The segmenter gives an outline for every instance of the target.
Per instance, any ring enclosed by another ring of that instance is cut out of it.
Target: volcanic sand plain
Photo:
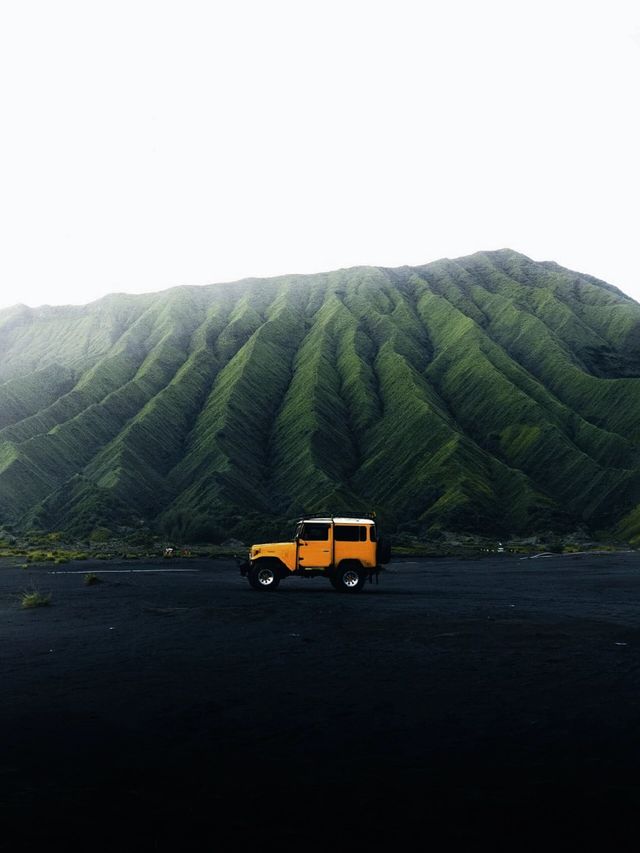
[[[526,558],[506,553],[475,560],[407,558],[393,561],[377,583],[354,595],[337,593],[324,579],[289,578],[274,592],[253,591],[230,560],[85,561],[23,569],[7,558],[0,565],[0,765],[2,848],[27,849],[53,839],[85,850],[119,842],[157,849],[209,839],[210,846],[255,843],[312,848],[396,843],[406,835],[438,849],[466,849],[482,840],[496,850],[558,848],[584,839],[626,850],[640,805],[640,618],[640,553],[609,553]],[[51,595],[49,606],[22,609],[21,594],[29,589]],[[88,571],[97,574],[99,583],[84,584]]]

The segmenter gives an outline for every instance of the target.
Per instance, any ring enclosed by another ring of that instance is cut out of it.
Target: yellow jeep
[[[303,518],[297,523],[293,541],[253,545],[250,549],[247,561],[240,566],[241,575],[247,576],[251,587],[262,590],[275,589],[283,578],[293,575],[307,577],[320,576],[327,577],[336,590],[344,592],[358,592],[367,580],[377,579],[382,566],[390,560],[390,549],[386,541],[379,539],[374,516],[353,517],[349,516],[329,517],[315,517]]]

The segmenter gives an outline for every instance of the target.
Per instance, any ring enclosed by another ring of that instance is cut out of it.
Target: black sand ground
[[[325,580],[290,579],[273,593],[254,592],[230,562],[74,563],[57,569],[0,566],[0,736],[1,836],[7,849],[42,849],[53,841],[90,850],[114,840],[113,849],[185,847],[243,847],[248,843],[287,848],[387,846],[413,832],[414,846],[469,850],[483,840],[492,850],[571,849],[587,840],[606,850],[634,849],[640,814],[640,554],[527,559],[510,556],[476,561],[429,560],[394,562],[379,583],[354,596],[337,594]],[[30,587],[52,594],[51,607],[21,610],[18,594]],[[83,573],[97,571],[103,583],[85,587]]]

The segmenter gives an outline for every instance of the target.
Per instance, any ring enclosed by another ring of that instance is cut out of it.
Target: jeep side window
[[[376,530],[375,525],[371,525],[369,529],[370,529],[370,538],[373,542],[377,541]]]
[[[307,523],[302,526],[301,538],[308,541],[326,541],[329,537],[329,526],[325,524],[311,524]]]
[[[346,525],[336,525],[334,529],[334,537],[336,541],[349,541],[353,542],[358,541],[366,541],[366,526]]]

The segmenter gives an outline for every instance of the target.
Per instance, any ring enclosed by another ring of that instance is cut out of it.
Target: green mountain
[[[0,312],[0,522],[85,533],[98,526],[145,524],[185,539],[207,539],[219,534],[245,535],[310,509],[377,509],[391,528],[432,534],[439,530],[466,530],[496,535],[576,528],[617,529],[630,539],[640,537],[640,305],[605,282],[505,250],[399,269],[364,267],[315,275],[246,280],[230,284],[176,288],[147,296],[112,295],[84,307],[16,307]]]

